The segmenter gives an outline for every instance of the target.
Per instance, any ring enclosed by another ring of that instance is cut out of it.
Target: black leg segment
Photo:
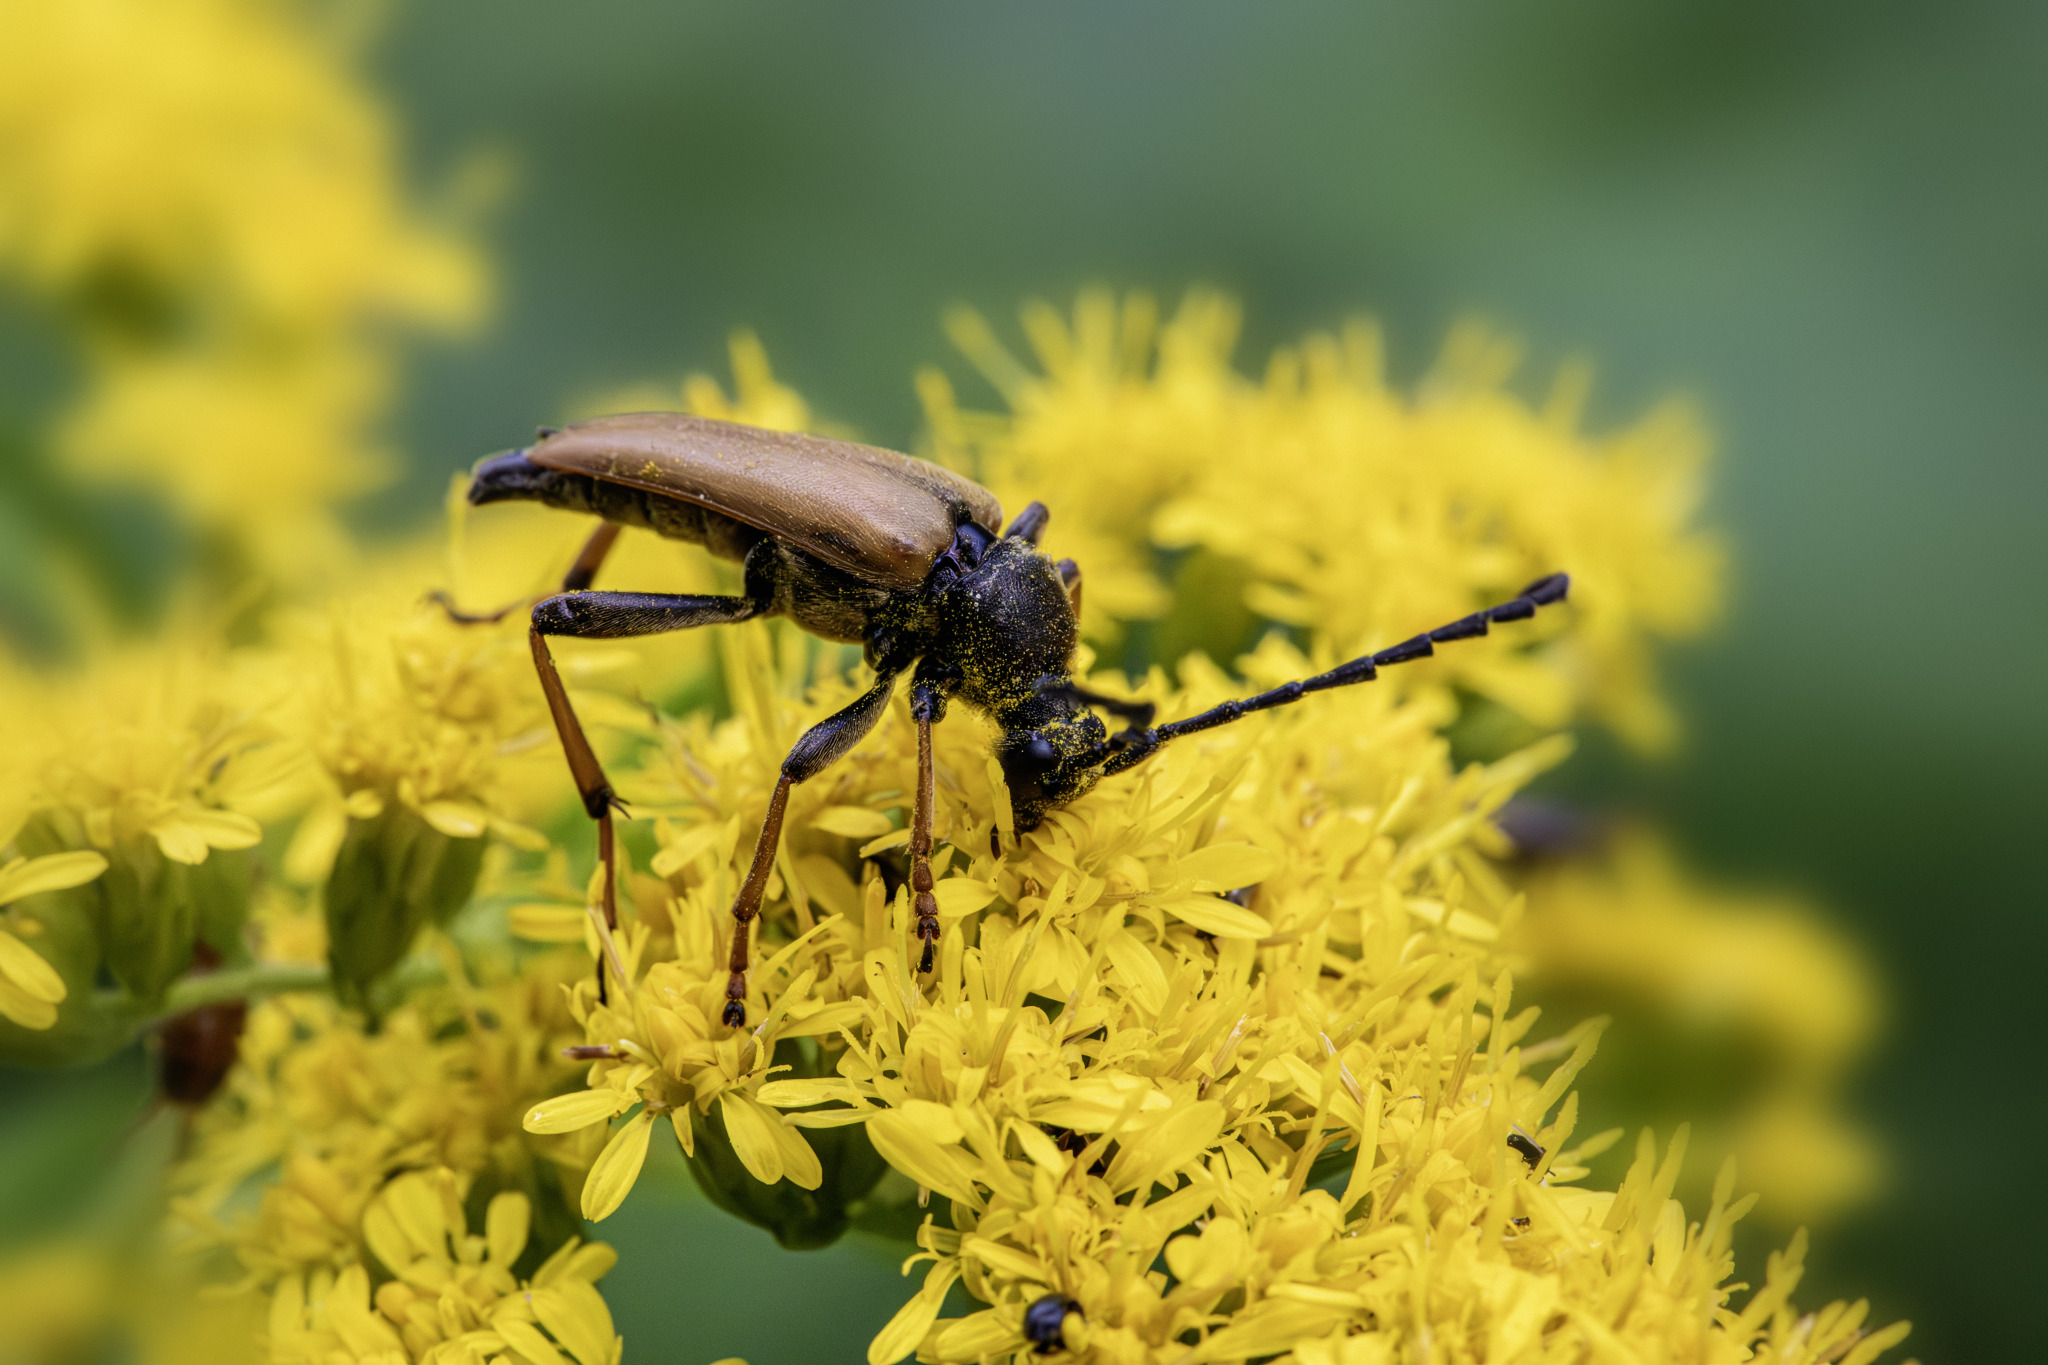
[[[545,635],[611,639],[671,632],[700,626],[739,623],[767,613],[764,601],[743,596],[601,592],[567,592],[541,600],[532,610],[533,628]]]

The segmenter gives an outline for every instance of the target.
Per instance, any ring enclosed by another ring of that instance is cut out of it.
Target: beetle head
[[[1006,718],[1004,733],[995,750],[1004,775],[1018,831],[1036,829],[1049,809],[1065,805],[1091,789],[1102,776],[1102,763],[1108,752],[1107,731],[1101,719],[1063,697],[1048,696]]]

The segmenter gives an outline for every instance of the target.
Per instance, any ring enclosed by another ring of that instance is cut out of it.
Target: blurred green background
[[[1170,301],[1195,280],[1233,290],[1248,309],[1240,365],[1256,370],[1272,346],[1360,311],[1385,321],[1399,378],[1422,370],[1451,321],[1476,312],[1530,341],[1532,392],[1568,353],[1597,361],[1596,424],[1626,419],[1675,388],[1702,404],[1720,437],[1713,514],[1736,545],[1734,607],[1722,632],[1673,662],[1691,743],[1675,763],[1647,769],[1590,739],[1557,790],[1660,815],[1710,870],[1811,890],[1878,956],[1893,1013],[1860,1101],[1893,1153],[1890,1193],[1822,1237],[1802,1301],[1870,1294],[1879,1320],[1914,1318],[1911,1352],[1930,1362],[2027,1355],[2045,1200],[2032,1175],[2044,1125],[2036,983],[2047,944],[2029,841],[2048,744],[2041,688],[2048,405],[2048,7],[2025,3],[1643,3],[826,5],[439,0],[395,8],[370,60],[425,185],[480,148],[506,153],[517,184],[485,235],[500,274],[499,309],[484,335],[419,351],[393,434],[413,472],[360,510],[365,529],[414,525],[433,514],[448,474],[607,387],[721,367],[726,334],[747,325],[820,413],[888,446],[915,437],[914,365],[952,359],[938,317],[958,300],[1005,321],[1028,294],[1066,304],[1083,283],[1152,288]],[[774,1279],[772,1244],[669,1182],[650,1182],[603,1231],[627,1256],[607,1288],[634,1359],[811,1361],[866,1338],[899,1298],[890,1251],[854,1240],[820,1256],[815,1284]],[[140,1073],[11,1085],[0,1145],[15,1193],[61,1164],[21,1118],[38,1097],[117,1113]],[[27,423],[64,381],[32,313],[0,302],[0,395],[9,423]],[[153,522],[97,507],[106,572],[145,592]],[[0,525],[54,515],[21,460],[8,460]]]

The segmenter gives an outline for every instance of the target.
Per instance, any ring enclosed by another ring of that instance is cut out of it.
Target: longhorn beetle
[[[614,811],[622,809],[567,698],[546,637],[621,638],[783,615],[820,638],[861,645],[876,678],[865,693],[803,734],[782,764],[747,875],[737,894],[723,1022],[743,1027],[751,929],[774,861],[790,787],[817,775],[853,748],[877,723],[901,674],[911,672],[911,715],[918,729],[918,769],[909,845],[921,974],[931,970],[940,929],[929,861],[934,802],[931,729],[954,697],[992,717],[1003,732],[996,749],[1019,832],[1172,741],[1326,689],[1371,681],[1382,667],[1430,656],[1438,643],[1485,635],[1491,623],[1523,620],[1567,595],[1564,573],[1539,578],[1512,599],[1314,676],[1155,727],[1153,704],[1100,695],[1070,680],[1081,593],[1081,572],[1072,561],[1053,562],[1036,548],[1049,514],[1035,501],[1008,524],[991,492],[937,465],[883,449],[672,413],[607,416],[540,435],[533,445],[480,461],[468,492],[471,504],[525,499],[602,518],[555,594],[532,607],[529,639],[535,666],[585,810],[598,823],[604,917],[616,925]],[[622,526],[694,543],[743,566],[744,591],[731,597],[588,590]],[[473,622],[503,617],[464,614],[440,597],[454,619]],[[1096,709],[1124,722],[1110,734]]]

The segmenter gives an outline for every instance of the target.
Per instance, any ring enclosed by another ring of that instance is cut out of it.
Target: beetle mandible
[[[918,768],[909,846],[921,974],[931,971],[940,930],[929,861],[934,803],[931,730],[954,698],[988,715],[1003,731],[996,750],[1020,833],[1109,776],[1141,763],[1166,743],[1326,689],[1370,681],[1381,667],[1429,656],[1437,643],[1485,635],[1491,623],[1521,620],[1567,595],[1564,573],[1539,578],[1512,599],[1314,676],[1155,727],[1153,704],[1102,695],[1072,682],[1082,578],[1072,560],[1055,563],[1037,549],[1049,512],[1034,501],[1004,528],[1003,510],[990,491],[935,464],[873,447],[675,413],[652,412],[603,417],[540,434],[534,445],[485,459],[472,472],[471,504],[523,499],[602,518],[555,594],[532,607],[529,639],[534,662],[582,804],[598,826],[605,918],[616,926],[614,811],[622,808],[566,696],[546,637],[620,638],[782,615],[823,639],[861,645],[876,680],[860,697],[805,732],[783,762],[747,874],[737,894],[723,1022],[743,1027],[752,928],[777,850],[789,790],[847,754],[877,723],[901,674],[911,672],[910,712],[918,731]],[[589,590],[621,527],[639,526],[743,565],[743,592],[729,597]],[[464,614],[440,598],[454,619],[474,622],[503,617]],[[1097,709],[1124,722],[1110,734]]]

